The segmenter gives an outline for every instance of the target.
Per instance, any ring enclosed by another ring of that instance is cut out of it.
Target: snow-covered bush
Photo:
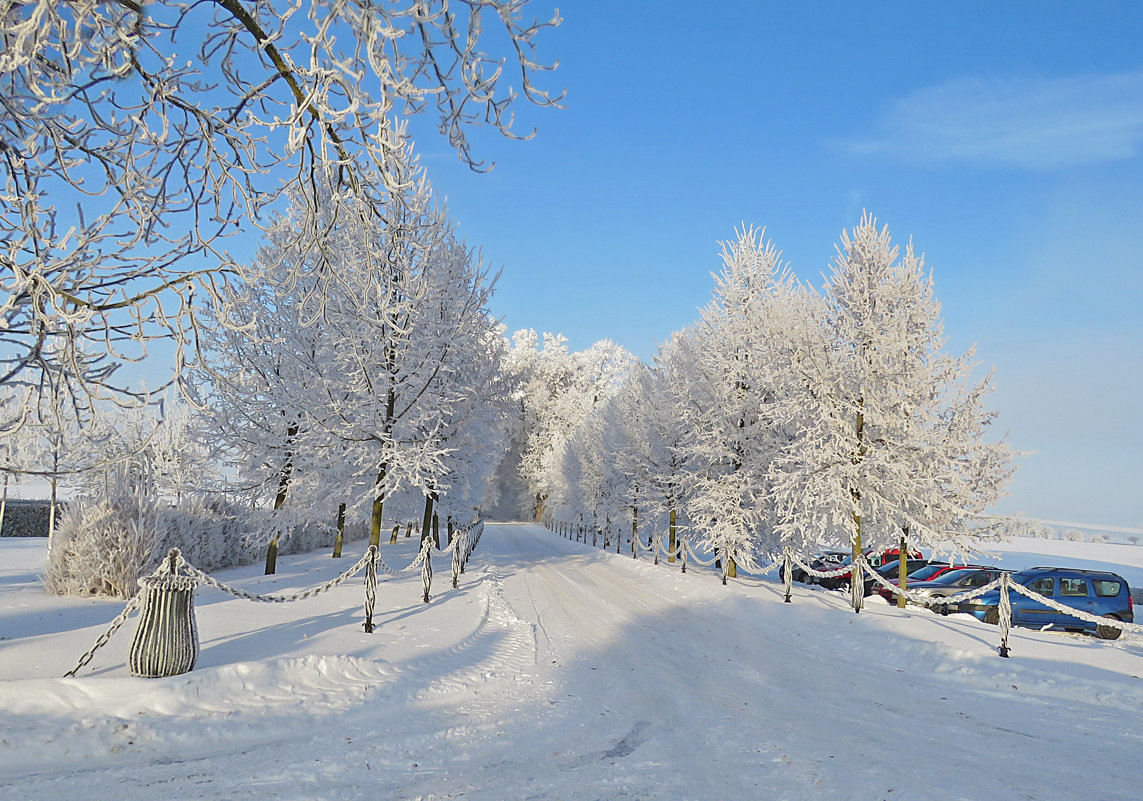
[[[135,594],[138,580],[151,564],[157,539],[160,505],[154,497],[140,492],[118,494],[98,499],[76,499],[64,508],[53,537],[45,578],[45,587],[49,592],[60,595],[108,595],[127,598]]]
[[[276,533],[280,535],[281,553],[298,553],[332,546],[337,533],[334,521],[275,521],[272,512],[241,507],[218,496],[191,496],[175,505],[142,492],[123,491],[109,496],[77,498],[66,506],[53,540],[45,576],[45,588],[58,595],[107,595],[128,598],[136,593],[138,579],[152,571],[171,548],[179,548],[186,560],[205,572],[251,563],[262,557],[266,544]],[[364,520],[345,524],[345,542],[367,537],[368,528]]]

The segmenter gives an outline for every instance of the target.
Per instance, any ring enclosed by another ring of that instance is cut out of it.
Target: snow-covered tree
[[[596,405],[616,392],[627,374],[639,362],[629,352],[611,341],[603,340],[580,352],[570,353],[562,336],[545,334],[542,349],[537,349],[538,338],[532,330],[514,334],[509,370],[521,377],[520,402],[522,411],[524,447],[521,466],[522,476],[535,501],[536,519],[543,518],[546,499],[554,492],[563,492],[567,483],[561,479],[564,452],[577,427],[592,411]]]
[[[693,470],[693,484],[686,506],[700,541],[723,556],[724,570],[733,576],[737,563],[751,564],[775,551],[777,514],[770,494],[773,461],[787,440],[790,421],[779,413],[790,390],[790,344],[805,325],[803,293],[774,245],[764,240],[762,231],[744,228],[733,242],[722,243],[723,270],[715,277],[714,298],[703,310],[692,335],[691,368],[695,373],[682,412],[686,425],[685,447]]]
[[[530,495],[529,505],[534,519],[542,517],[544,500],[551,483],[545,476],[552,463],[556,433],[562,427],[556,412],[556,399],[570,388],[573,365],[564,336],[543,333],[542,343],[534,330],[524,329],[514,333],[505,368],[517,379],[517,430],[514,434],[520,449],[520,476]]]
[[[852,233],[844,233],[825,292],[819,344],[797,348],[791,360],[802,390],[786,397],[784,418],[797,424],[786,429],[794,435],[775,463],[773,495],[778,509],[777,526],[786,536],[805,539],[836,531],[848,532],[855,554],[865,547],[882,548],[895,545],[906,535],[911,544],[932,547],[949,541],[959,553],[970,553],[972,539],[984,535],[984,511],[1001,496],[1003,484],[1012,471],[1011,452],[1003,442],[987,439],[994,415],[983,407],[991,378],[970,382],[972,352],[958,358],[945,355],[940,309],[930,276],[910,243],[901,258],[888,233],[867,213]]]
[[[431,190],[412,157],[405,153],[406,181],[387,202],[361,206],[322,200],[338,191],[332,182],[315,195],[299,192],[260,252],[256,279],[234,289],[225,308],[230,324],[214,327],[213,360],[199,366],[207,379],[204,393],[218,408],[217,418],[235,450],[246,455],[243,467],[267,491],[282,514],[332,516],[331,504],[370,516],[373,541],[379,540],[386,497],[413,486],[429,496],[441,491],[451,447],[443,441],[450,427],[459,427],[492,390],[498,361],[491,358],[499,334],[487,308],[493,282],[478,255],[457,238],[453,225],[434,203]],[[321,220],[316,231],[308,223]]]
[[[88,414],[100,408],[99,399],[146,401],[153,396],[116,369],[125,362],[142,359],[158,339],[171,342],[176,374],[220,274],[246,271],[246,259],[227,252],[228,236],[266,226],[285,193],[336,182],[330,201],[360,207],[391,193],[404,179],[390,168],[406,137],[403,119],[428,112],[461,158],[478,167],[468,132],[481,124],[511,137],[519,99],[545,107],[556,101],[532,81],[545,68],[534,49],[541,32],[560,23],[526,20],[527,0],[408,0],[380,3],[369,0],[221,0],[151,3],[96,0],[0,0],[0,236],[0,385],[41,390],[47,380]],[[3,408],[0,432],[27,418],[19,408]]]

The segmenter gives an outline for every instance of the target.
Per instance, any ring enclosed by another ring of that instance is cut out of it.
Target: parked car
[[[994,567],[965,566],[952,569],[926,581],[914,583],[910,581],[907,588],[912,592],[927,597],[951,597],[985,585],[996,579],[1004,570]],[[962,611],[959,604],[931,604],[930,608],[940,614],[947,615],[951,612]]]
[[[1126,622],[1133,622],[1132,602],[1127,582],[1117,573],[1056,567],[1036,567],[1012,574],[1012,580],[1053,601],[1091,614]],[[1093,632],[1103,639],[1117,639],[1120,635],[1120,630],[1111,626],[1099,625],[1065,614],[1015,592],[1010,594],[1013,625],[1038,628],[1052,627],[1072,631]],[[997,623],[999,619],[999,591],[992,591],[963,605],[963,611],[967,611],[986,623]]]
[[[938,562],[931,562],[927,565],[907,575],[907,589],[911,592],[915,591],[917,586],[941,578],[950,573],[962,570],[978,571],[986,568],[982,565],[954,565]],[[889,602],[894,603],[897,595],[885,587],[879,587],[875,590]],[[892,585],[897,586],[898,582],[897,576],[891,572],[889,580]],[[981,581],[977,586],[981,586],[988,581]]]

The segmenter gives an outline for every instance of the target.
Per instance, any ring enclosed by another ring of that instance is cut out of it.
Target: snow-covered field
[[[256,604],[201,588],[196,601],[202,651],[194,672],[158,681],[130,677],[124,662],[134,623],[130,622],[76,679],[61,679],[122,608],[122,602],[49,598],[38,588],[45,541],[0,539],[0,797],[16,799],[451,799],[1134,799],[1142,780],[1143,642],[1016,629],[1011,639],[1013,659],[999,658],[997,629],[961,615],[943,617],[912,607],[903,613],[875,598],[856,616],[838,593],[798,586],[790,606],[770,579],[744,578],[724,587],[711,575],[594,550],[532,525],[490,525],[456,591],[440,564],[430,605],[421,603],[419,577],[385,580],[378,588],[379,627],[372,635],[361,630],[363,584],[359,578],[313,599],[290,604]],[[1010,568],[1055,563],[1111,564],[1135,586],[1143,586],[1143,547],[1028,539],[1005,546],[997,561]],[[338,562],[323,554],[281,557],[278,576],[264,577],[257,566],[219,573],[219,580],[256,592],[288,592],[322,583],[352,563],[358,552]],[[412,560],[411,539],[382,551],[394,568]]]

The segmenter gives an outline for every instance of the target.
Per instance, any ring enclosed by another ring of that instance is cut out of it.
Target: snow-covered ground
[[[744,578],[724,587],[710,574],[639,561],[565,540],[537,525],[490,525],[456,591],[440,564],[432,603],[422,604],[419,577],[386,580],[378,587],[379,626],[372,635],[361,630],[363,587],[359,578],[308,601],[260,605],[201,588],[196,599],[202,650],[195,671],[165,680],[133,679],[124,663],[134,625],[131,621],[75,680],[61,678],[122,608],[122,602],[52,598],[39,589],[44,540],[0,540],[0,786],[3,798],[36,799],[396,799],[1133,799],[1140,793],[1143,643],[1019,629],[1011,637],[1012,660],[997,656],[998,630],[961,615],[942,617],[914,607],[902,612],[875,598],[856,616],[838,593],[798,586],[790,606],[770,579]],[[1078,562],[1112,564],[1136,586],[1143,585],[1143,548],[1030,539],[1005,546],[998,560],[1007,567]],[[256,592],[288,592],[322,583],[353,562],[314,554],[279,558],[279,575],[265,578],[257,566],[219,573],[219,580]],[[411,539],[382,551],[395,568],[412,560]]]

